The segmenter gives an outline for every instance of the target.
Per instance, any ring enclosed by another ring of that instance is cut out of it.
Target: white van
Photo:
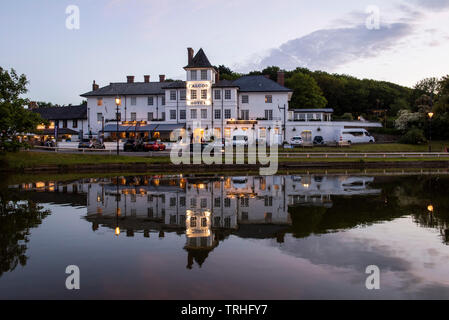
[[[363,129],[345,129],[340,132],[338,139],[339,143],[343,142],[347,142],[350,144],[373,143],[374,143],[375,139],[367,130]]]

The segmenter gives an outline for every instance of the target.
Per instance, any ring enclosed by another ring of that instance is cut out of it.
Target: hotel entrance
[[[193,132],[193,142],[196,143],[200,143],[205,141],[204,134],[204,129],[199,128],[195,128]]]

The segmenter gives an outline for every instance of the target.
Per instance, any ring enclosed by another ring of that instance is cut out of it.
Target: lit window
[[[201,99],[206,100],[207,98],[207,90],[201,90]]]
[[[231,136],[231,129],[229,128],[225,128],[224,132],[225,136],[225,138],[230,138]]]
[[[265,98],[265,103],[272,103],[272,96],[270,95],[266,95]]]
[[[191,98],[192,100],[196,100],[197,98],[197,90],[191,90]]]
[[[97,106],[102,106],[103,104],[103,98],[97,98]]]
[[[190,227],[192,228],[196,228],[197,224],[197,217],[192,217],[190,220]]]

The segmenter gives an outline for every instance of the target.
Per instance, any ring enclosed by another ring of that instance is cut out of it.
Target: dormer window
[[[191,79],[192,81],[196,81],[197,79],[197,70],[191,70]]]
[[[206,80],[208,79],[207,74],[207,70],[201,70],[201,80]]]

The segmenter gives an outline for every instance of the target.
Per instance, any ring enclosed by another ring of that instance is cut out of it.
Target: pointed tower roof
[[[213,68],[202,48],[201,48],[194,57],[191,62],[184,68]]]

